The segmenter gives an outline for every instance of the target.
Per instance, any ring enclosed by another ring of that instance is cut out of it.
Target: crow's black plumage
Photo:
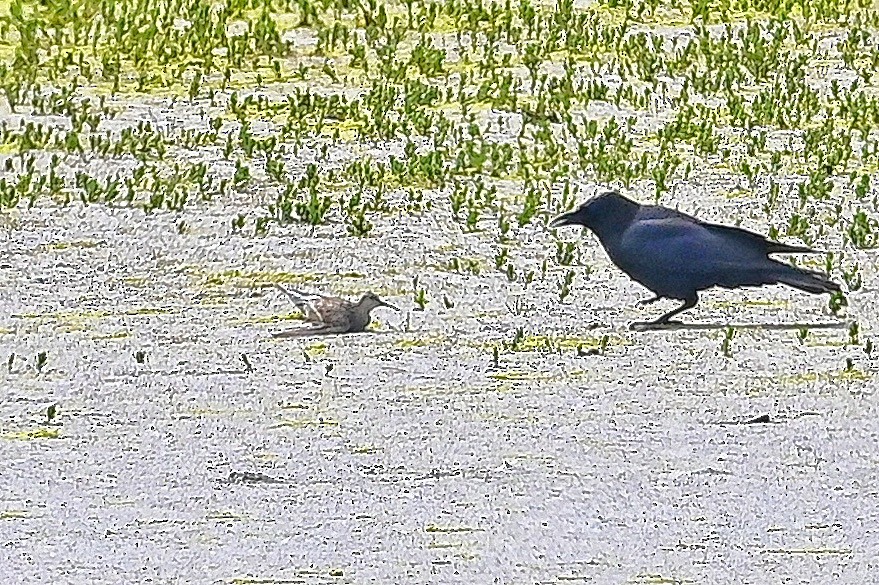
[[[650,302],[663,298],[683,300],[684,304],[655,320],[653,324],[667,323],[671,317],[696,305],[699,291],[716,286],[730,288],[781,283],[812,293],[832,293],[840,290],[839,285],[831,281],[822,273],[803,269],[769,258],[770,253],[817,253],[808,247],[787,245],[769,240],[758,234],[734,227],[702,222],[696,218],[665,207],[639,204],[615,192],[605,192],[587,201],[577,209],[559,216],[552,221],[550,226],[583,225],[595,233],[613,263],[656,295]]]

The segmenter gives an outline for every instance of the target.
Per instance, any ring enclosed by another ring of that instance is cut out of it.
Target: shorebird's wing
[[[277,283],[273,285],[285,294],[303,314],[305,321],[316,323],[323,323],[324,321],[322,314],[319,308],[319,303],[326,298],[319,295],[308,295],[294,289],[291,291]]]
[[[356,309],[354,304],[344,299],[333,297],[321,296],[318,301],[314,303],[315,308],[321,316],[322,323],[329,327],[342,328],[346,331],[350,328],[352,312]]]

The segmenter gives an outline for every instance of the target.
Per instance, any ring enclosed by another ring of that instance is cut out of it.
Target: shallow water
[[[298,253],[301,236],[293,232],[256,240],[231,237],[208,209],[193,210],[191,235],[176,235],[177,215],[159,213],[140,221],[136,211],[92,206],[70,213],[43,207],[17,213],[17,228],[5,230],[2,356],[15,355],[10,372],[4,369],[2,566],[10,582],[38,582],[48,575],[63,582],[396,582],[762,582],[869,581],[877,557],[874,437],[878,430],[872,363],[822,309],[822,300],[778,287],[745,292],[714,291],[687,318],[693,327],[630,332],[628,321],[651,316],[656,309],[633,306],[640,292],[596,253],[595,272],[560,306],[549,285],[516,292],[501,273],[467,277],[425,268],[449,235],[440,233],[411,246],[414,229],[358,241],[324,239],[316,262]],[[313,339],[274,340],[269,333],[297,325],[295,321],[267,322],[267,317],[291,314],[284,296],[237,277],[206,286],[204,276],[229,270],[318,274],[311,288],[387,291],[404,312],[377,310],[378,332]],[[415,266],[432,300],[419,312],[402,288]],[[532,351],[501,350],[495,366],[491,347],[512,338],[521,325]],[[726,319],[736,327],[729,358],[720,353]],[[604,334],[610,337],[604,355],[578,355],[576,346],[595,347]],[[849,312],[866,321],[873,308],[856,304]],[[390,248],[402,255],[392,266],[381,253]],[[38,352],[48,355],[41,372],[34,370]],[[738,424],[768,414],[769,424]],[[454,309],[442,308],[441,293],[455,301]],[[811,328],[803,343],[794,324]],[[57,403],[57,416],[48,423],[45,411]],[[42,429],[58,438],[24,436]],[[562,350],[540,350],[548,338]],[[362,278],[331,276],[354,269]]]
[[[391,211],[369,214],[375,229],[365,238],[348,236],[337,203],[325,225],[272,224],[262,236],[253,227],[279,192],[253,158],[254,179],[240,190],[228,189],[211,201],[191,201],[181,211],[73,202],[65,207],[47,197],[0,212],[0,371],[0,573],[8,583],[736,583],[870,583],[879,568],[876,363],[871,351],[877,323],[875,250],[856,250],[843,241],[842,224],[820,231],[816,245],[860,264],[863,286],[838,315],[828,311],[827,300],[782,287],[706,292],[678,326],[634,328],[672,308],[673,302],[637,306],[649,294],[612,266],[593,236],[568,229],[557,237],[577,244],[572,265],[556,263],[556,236],[543,227],[550,208],[502,238],[489,208],[471,233],[449,213],[449,190],[398,185],[387,192]],[[675,177],[661,202],[703,217],[767,233],[770,224],[784,227],[803,176],[786,167],[773,178],[791,190],[770,218],[762,210],[767,176],[745,189],[743,175],[714,159],[696,158],[691,178]],[[371,289],[403,311],[377,310],[369,333],[303,339],[276,339],[271,334],[300,325],[293,308],[272,282],[354,298]],[[202,96],[191,102],[124,92],[111,100],[119,115],[100,126],[115,133],[149,119],[160,132],[208,127],[211,116],[225,114],[230,91],[218,91],[216,105]],[[404,141],[333,141],[322,135],[280,153],[291,182],[312,162],[323,172],[366,157],[403,157]],[[653,132],[674,116],[659,103],[643,112],[595,100],[580,115],[590,119],[638,117],[636,139],[652,148]],[[215,179],[232,177],[236,158],[221,156],[222,142],[241,127],[227,114],[217,144],[170,154],[183,163],[207,162]],[[493,142],[517,145],[523,116],[479,106],[474,117]],[[132,158],[69,157],[60,172],[130,173],[139,163]],[[493,180],[509,221],[521,207],[524,189],[520,175]],[[435,204],[422,212],[404,213],[407,186]],[[571,179],[579,201],[607,186],[581,176]],[[305,83],[284,82],[252,92],[278,99]],[[654,196],[652,181],[638,179],[627,193],[647,203]],[[494,263],[505,247],[518,274],[509,279]],[[769,143],[800,140],[797,132],[770,131]],[[814,86],[844,75],[838,63],[831,73],[809,77]],[[270,135],[276,122],[254,119],[253,134]],[[741,151],[740,128],[717,131]],[[813,202],[822,222],[836,199]],[[299,45],[315,45],[312,31],[296,29]],[[560,286],[573,269],[571,293],[560,303]],[[653,26],[651,30],[674,36],[681,26]],[[356,96],[358,87],[318,88]],[[452,52],[453,31],[436,37]],[[12,128],[28,115],[4,113]],[[424,288],[428,304],[421,311],[414,297]],[[838,41],[843,32],[829,31],[821,42]],[[232,229],[237,216],[245,217],[246,229]],[[66,117],[41,120],[65,128]],[[555,195],[562,187],[541,177]]]

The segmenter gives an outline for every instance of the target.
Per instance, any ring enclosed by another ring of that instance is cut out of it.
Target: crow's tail
[[[830,280],[827,275],[821,272],[808,270],[777,262],[779,266],[776,272],[777,282],[785,284],[804,291],[815,294],[840,292],[841,288],[838,284]]]

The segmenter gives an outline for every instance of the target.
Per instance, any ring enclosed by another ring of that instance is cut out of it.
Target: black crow
[[[673,316],[696,305],[699,291],[715,286],[727,288],[782,283],[810,293],[831,293],[840,291],[839,285],[831,281],[822,273],[795,267],[769,258],[770,253],[817,253],[808,247],[787,245],[769,240],[760,235],[735,227],[706,223],[686,214],[662,206],[642,205],[613,191],[603,193],[589,200],[576,209],[555,218],[549,226],[583,225],[595,233],[613,263],[635,280],[653,292],[656,296],[642,303],[647,304],[663,298],[683,300],[683,305],[661,316],[650,324],[665,324]]]

